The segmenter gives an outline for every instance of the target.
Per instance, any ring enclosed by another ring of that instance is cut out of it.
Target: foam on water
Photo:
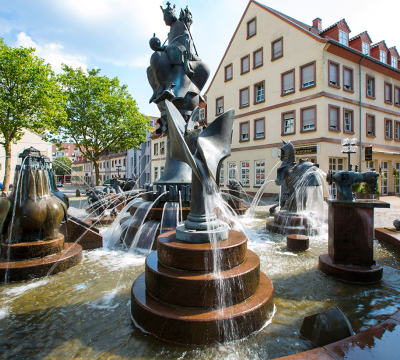
[[[4,294],[10,296],[19,296],[30,290],[37,288],[44,285],[48,283],[49,280],[46,278],[40,280],[34,281],[23,285],[17,286],[13,286],[6,290],[5,290]]]

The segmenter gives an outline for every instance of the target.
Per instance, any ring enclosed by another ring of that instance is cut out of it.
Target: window
[[[240,124],[240,140],[238,141],[249,141],[249,121],[241,123]]]
[[[271,43],[271,61],[275,60],[283,56],[283,38],[280,38]]]
[[[158,167],[155,167],[154,170],[154,180],[156,181],[158,178]]]
[[[395,139],[396,141],[400,141],[400,121],[395,120],[394,122],[395,134]]]
[[[249,106],[249,87],[245,88],[240,90],[240,108],[246,107]]]
[[[295,91],[294,87],[295,77],[295,70],[293,69],[289,71],[282,74],[281,75],[281,83],[282,91],[281,96],[289,94],[294,92]]]
[[[328,60],[328,65],[329,63],[328,70],[329,86],[337,87],[338,89],[340,86],[340,77],[339,72],[340,64],[337,63],[332,61]]]
[[[398,67],[397,62],[398,64],[398,60],[393,56],[391,56],[391,66],[397,69]]]
[[[123,159],[123,165],[125,168],[126,164],[126,159]]]
[[[354,134],[354,111],[350,109],[345,109],[344,107],[343,112],[343,132],[346,133],[350,133]]]
[[[385,139],[387,139],[392,140],[393,138],[392,130],[392,126],[393,122],[392,119],[389,119],[385,118]]]
[[[375,137],[375,116],[370,114],[365,115],[367,116],[366,127],[367,125],[367,136],[371,137]]]
[[[300,67],[300,74],[301,90],[311,87],[315,86],[315,61],[311,63],[307,64]]]
[[[241,167],[240,180],[243,186],[249,186],[250,184],[250,172],[249,161],[242,161],[241,163]]]
[[[228,183],[226,184],[229,184],[229,181],[232,180],[236,180],[237,178],[237,170],[236,163],[234,162],[230,162],[226,165],[228,165]]]
[[[385,52],[381,50],[380,51],[380,61],[386,64],[387,62],[386,52]]]
[[[224,110],[224,98],[222,97],[216,99],[216,115],[222,114]]]
[[[164,171],[164,166],[161,166],[160,169],[160,175],[162,175]]]
[[[366,55],[370,55],[370,45],[368,43],[362,42],[362,53]]]
[[[339,30],[339,42],[343,45],[347,46],[348,44],[348,34],[346,32]]]
[[[328,109],[329,115],[328,114],[329,120],[329,130],[334,131],[340,131],[340,107],[335,106],[331,105],[328,105]]]
[[[290,134],[294,134],[295,132],[295,112],[293,111],[289,112],[287,112],[282,114],[282,135]]]
[[[329,170],[334,174],[340,171],[344,170],[344,165],[343,158],[329,158]],[[336,184],[334,181],[331,186],[331,196],[334,198],[336,198],[337,193]]]
[[[162,141],[160,143],[160,155],[164,155],[165,153],[165,143],[166,142]]]
[[[199,110],[199,117],[200,121],[204,122],[205,118],[205,108],[203,108]]]
[[[400,192],[400,181],[399,176],[398,176],[396,177],[395,178],[395,194],[399,194]],[[400,174],[400,163],[395,163],[394,169],[396,170],[397,174],[398,175]]]
[[[255,161],[255,184],[256,186],[260,186],[264,183],[265,179],[265,161],[261,160],[257,160],[259,161]]]
[[[111,164],[112,164],[111,167],[114,167],[114,161],[112,161]]]
[[[225,66],[225,82],[231,80],[232,78],[232,64]]]
[[[158,143],[155,143],[154,146],[154,155],[158,155]]]
[[[255,18],[251,20],[247,23],[247,39],[255,35],[256,35],[256,18]]]
[[[313,131],[316,130],[316,106],[315,106],[307,108],[301,109],[301,132],[309,131]]]
[[[385,82],[385,103],[393,104],[392,103],[392,84],[390,83]]]
[[[366,164],[367,171],[368,170],[374,171],[375,169],[375,161],[373,160],[369,161],[367,161]]]
[[[367,84],[366,91],[366,97],[375,99],[375,78],[373,77],[374,76],[366,75],[366,86]]]
[[[119,159],[118,163],[121,164],[121,159]]]
[[[220,170],[219,182],[219,186],[223,186],[224,184],[224,165],[225,164],[221,163]]]
[[[265,82],[263,80],[263,82],[255,84],[254,87],[254,94],[255,104],[261,102],[262,102],[265,100],[264,97],[264,86]]]
[[[257,68],[263,65],[263,48],[259,49],[254,52],[253,53],[253,69]]]
[[[350,67],[343,66],[343,90],[352,92],[354,91],[353,84],[353,69],[349,68]]]
[[[250,63],[250,55],[246,55],[245,57],[241,58],[241,74],[243,74],[249,72],[250,70],[249,61]]]
[[[255,141],[257,139],[264,139],[265,137],[265,118],[260,118],[262,119],[255,119],[254,122],[254,133],[255,131],[254,137]]]
[[[396,106],[400,106],[400,88],[399,86],[395,86],[394,89],[394,103]]]

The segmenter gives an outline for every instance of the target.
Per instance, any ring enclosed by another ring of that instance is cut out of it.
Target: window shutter
[[[282,55],[282,40],[279,40],[273,44],[273,56],[274,58],[278,57]]]
[[[264,120],[257,120],[255,126],[256,124],[256,133],[264,133]]]
[[[307,109],[303,110],[302,114],[303,128],[308,125],[313,125],[314,123],[314,108],[309,108],[311,109]]]
[[[387,84],[385,84],[385,100],[391,102],[392,98],[391,100],[391,85]]]
[[[251,36],[255,34],[255,22],[254,20],[252,21],[248,24],[248,36]]]
[[[293,79],[293,72],[290,72],[290,73],[283,75],[283,92],[285,92],[287,90],[292,89],[294,88]]]
[[[367,132],[373,134],[373,118],[370,116],[368,116],[367,123]]]
[[[248,134],[249,130],[248,132],[248,123],[243,123],[245,124],[241,124],[241,132],[242,136],[244,134]]]
[[[233,67],[229,66],[226,68],[226,79],[230,79],[232,76],[232,68]]]
[[[247,57],[243,59],[242,60],[242,72],[247,72],[249,69],[249,58]]]
[[[283,120],[290,120],[294,118],[293,113],[286,113],[288,114],[284,114],[283,118],[285,119]]]
[[[255,53],[254,63],[255,67],[256,67],[262,64],[262,51],[260,50]]]
[[[400,90],[399,88],[395,88],[395,102],[398,106],[400,103]]]
[[[350,88],[351,88],[351,70],[347,69],[344,69],[344,86]]]
[[[333,107],[331,107],[330,110],[330,127],[334,129],[338,129],[338,109]],[[304,119],[303,122],[304,124]]]
[[[337,84],[338,84],[338,66],[333,64],[330,64],[330,82]]]
[[[248,96],[248,89],[246,89],[241,91],[241,106],[243,106],[248,105],[249,101]]]
[[[302,84],[310,83],[310,82],[314,81],[314,65],[308,65],[310,66],[303,67],[301,71],[302,71]]]

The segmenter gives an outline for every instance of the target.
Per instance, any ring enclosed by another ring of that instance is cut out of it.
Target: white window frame
[[[339,30],[339,43],[341,43],[343,45],[348,46],[348,34],[346,32]]]
[[[370,45],[368,43],[362,42],[362,53],[369,56],[370,54]]]
[[[392,67],[397,69],[398,65],[397,67],[397,60],[393,55],[391,58],[391,65]]]
[[[264,100],[264,84],[262,83],[260,83],[254,86],[256,86],[256,102],[260,102]]]
[[[294,112],[291,112],[292,116],[291,118],[283,119],[283,133],[286,134],[290,134],[294,133]],[[288,131],[289,128],[293,129],[291,130],[293,131]],[[284,114],[287,115],[291,113],[289,113]]]
[[[380,61],[386,64],[387,62],[387,55],[384,51],[380,50]]]
[[[396,122],[395,120],[394,124],[395,130],[395,140],[400,140],[400,122]]]
[[[243,186],[249,186],[250,184],[250,162],[248,161],[240,161],[240,181]]]
[[[345,111],[344,114],[344,131],[348,132],[352,132],[353,131],[352,126],[352,112],[348,111]]]
[[[265,180],[265,160],[257,160],[255,161],[254,162],[254,185],[256,186],[262,186]]]
[[[237,167],[236,162],[229,162],[227,163],[228,169],[228,180],[227,185],[228,185],[230,180],[236,180],[237,176]]]

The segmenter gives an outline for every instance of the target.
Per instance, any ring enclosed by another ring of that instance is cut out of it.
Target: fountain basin
[[[321,229],[314,227],[312,227],[308,220],[306,216],[296,213],[286,211],[282,211],[273,215],[275,219],[267,221],[266,225],[266,229],[271,232],[284,235],[293,234],[312,236],[318,235]]]

